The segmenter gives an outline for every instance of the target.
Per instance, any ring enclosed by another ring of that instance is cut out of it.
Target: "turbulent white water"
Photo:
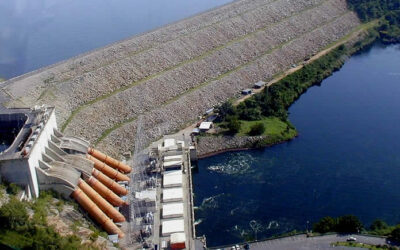
[[[243,152],[241,152],[234,158],[227,159],[227,161],[211,165],[207,167],[208,170],[213,172],[225,174],[230,175],[234,175],[243,174],[249,172],[251,165],[254,161],[255,159],[250,155]]]

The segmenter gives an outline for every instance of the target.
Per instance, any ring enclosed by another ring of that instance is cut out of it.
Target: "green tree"
[[[370,225],[370,230],[374,231],[383,230],[388,228],[388,225],[383,220],[377,219]]]
[[[227,131],[231,134],[235,134],[239,132],[241,127],[241,123],[236,116],[229,116],[226,118],[227,122],[227,127],[229,131]]]
[[[356,216],[352,215],[346,215],[338,218],[338,222],[337,224],[336,231],[342,233],[358,233],[362,230],[363,226],[361,222]]]
[[[10,201],[6,204],[1,207],[0,210],[0,226],[3,228],[13,229],[14,230],[26,225],[29,216],[28,216],[25,204],[17,200],[15,197],[11,197]]]
[[[20,188],[17,184],[13,183],[10,183],[7,188],[7,192],[13,195],[17,195],[20,190]]]
[[[218,120],[221,121],[225,121],[225,120],[227,116],[231,116],[235,115],[236,111],[236,110],[231,101],[226,101],[228,102],[225,102],[215,109],[219,110],[218,111],[219,117],[218,115]]]
[[[390,239],[391,239],[399,243],[400,243],[400,225],[397,225],[395,229],[393,229],[392,233],[391,231]]]
[[[263,134],[265,131],[265,125],[261,122],[259,123],[257,123],[251,126],[249,133],[249,135],[254,136]]]
[[[337,221],[333,218],[328,216],[323,218],[322,219],[313,225],[313,231],[320,233],[324,233],[336,231]]]

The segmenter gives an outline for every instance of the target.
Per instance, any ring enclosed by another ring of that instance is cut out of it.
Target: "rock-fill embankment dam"
[[[348,9],[345,0],[239,0],[219,8],[147,33],[134,37],[5,82],[3,92],[11,98],[6,106],[32,106],[38,104],[55,105],[59,125],[64,128],[65,133],[83,137],[93,143],[97,143],[98,148],[113,155],[132,150],[139,121],[141,125],[142,138],[149,142],[157,138],[163,134],[173,132],[195,119],[206,110],[238,94],[241,89],[249,87],[259,80],[269,80],[275,75],[302,61],[353,31],[361,23],[356,15]]]

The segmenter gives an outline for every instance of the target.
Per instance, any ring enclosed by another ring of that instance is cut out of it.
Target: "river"
[[[196,220],[201,223],[196,226],[197,235],[206,235],[209,246],[214,246],[241,242],[247,239],[264,238],[294,230],[305,230],[322,217],[353,214],[359,217],[367,227],[375,218],[380,218],[391,224],[400,223],[400,137],[400,45],[384,46],[376,43],[372,48],[351,57],[340,70],[322,82],[321,86],[312,87],[295,103],[290,107],[290,119],[299,131],[299,137],[287,143],[260,150],[225,153],[199,161],[199,171],[194,176],[194,185],[196,212]]]
[[[232,0],[140,0],[120,0],[116,1],[96,0],[1,0],[0,5],[0,77],[8,79],[77,55],[156,28],[196,14],[232,1]]]

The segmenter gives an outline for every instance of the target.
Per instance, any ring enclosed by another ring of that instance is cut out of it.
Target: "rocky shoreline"
[[[265,143],[267,136],[201,136],[197,138],[196,146],[197,148],[197,155],[199,159],[205,158],[227,152],[234,151],[238,151],[255,149],[268,147],[279,144],[284,143],[293,139],[299,135],[297,135],[293,138],[273,142],[269,143]]]

